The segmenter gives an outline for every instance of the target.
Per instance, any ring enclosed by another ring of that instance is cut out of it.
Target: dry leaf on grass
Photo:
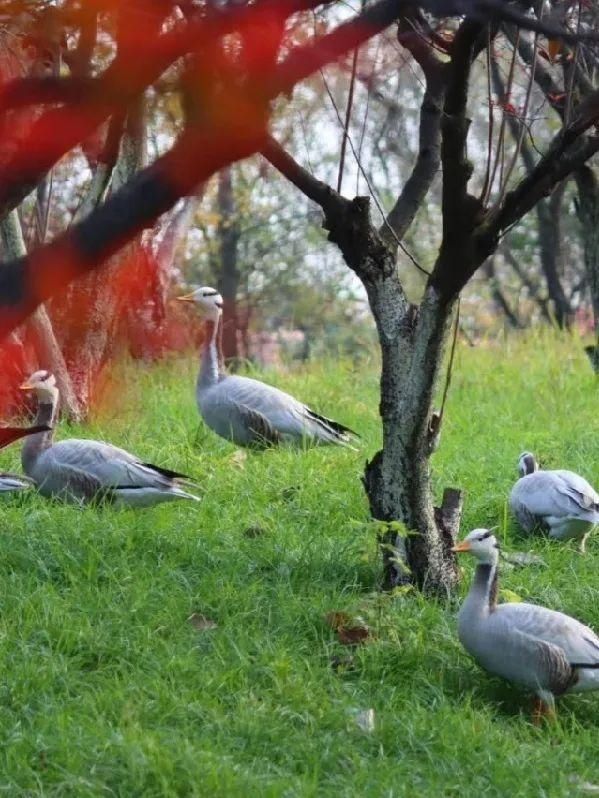
[[[344,645],[353,646],[363,643],[371,637],[371,633],[369,627],[361,621],[357,622],[346,613],[336,611],[327,613],[324,617],[325,621],[337,634],[339,642]]]
[[[247,458],[247,452],[241,449],[237,449],[230,457],[230,461],[232,465],[240,469],[244,469]]]
[[[214,621],[208,618],[200,613],[193,613],[189,616],[188,620],[195,629],[202,632],[218,628],[218,624]]]
[[[338,638],[340,643],[351,646],[358,645],[365,642],[371,637],[370,630],[367,626],[342,626],[337,631]]]

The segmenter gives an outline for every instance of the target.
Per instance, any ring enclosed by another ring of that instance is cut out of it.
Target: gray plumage
[[[599,523],[599,495],[585,479],[577,474],[566,470],[556,470],[548,471],[538,470],[538,466],[532,454],[525,452],[519,457],[519,469],[522,477],[515,483],[510,496],[510,507],[516,519],[525,531],[531,532],[537,527],[545,528],[552,538],[563,540],[574,538],[581,540],[581,546],[584,550],[584,542],[594,525]]]
[[[352,436],[358,436],[351,429],[333,420],[320,415],[292,396],[263,382],[243,376],[227,375],[221,371],[217,344],[222,312],[222,297],[212,288],[201,288],[180,299],[197,303],[206,317],[205,334],[201,357],[201,365],[196,387],[196,399],[201,416],[208,427],[222,437],[240,446],[267,446],[281,443],[306,441],[312,443],[349,445]]]
[[[195,496],[182,489],[181,484],[190,480],[185,475],[144,462],[125,450],[104,442],[80,439],[73,439],[53,443],[53,430],[30,436],[22,448],[22,463],[24,471],[35,483],[44,496],[57,496],[67,500],[85,502],[101,498],[116,504],[139,507],[179,499],[200,500]],[[53,425],[57,412],[58,394],[53,376],[44,370],[35,373],[22,388],[36,391],[39,403],[37,423]]]
[[[498,551],[497,541],[489,530],[475,529],[453,550],[472,553],[478,561],[474,579],[467,597],[460,610],[458,618],[458,635],[464,647],[481,667],[492,673],[533,690],[547,707],[553,709],[554,697],[564,693],[599,689],[599,639],[591,629],[568,615],[536,605],[524,603],[496,604]]]

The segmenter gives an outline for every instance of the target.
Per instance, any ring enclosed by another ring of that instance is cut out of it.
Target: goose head
[[[539,466],[533,454],[529,452],[523,452],[518,459],[518,469],[520,477],[523,477],[533,473],[539,470]]]
[[[209,287],[200,287],[186,295],[176,297],[179,301],[196,303],[201,313],[205,318],[217,321],[222,313],[223,303],[223,299],[220,293],[213,288]]]
[[[55,403],[58,398],[58,389],[56,386],[56,380],[53,374],[46,370],[40,370],[33,373],[19,388],[24,391],[32,391],[40,403]]]
[[[459,553],[466,552],[473,555],[481,564],[495,565],[499,557],[499,544],[491,529],[478,528],[471,531],[463,541],[452,547],[452,551]]]

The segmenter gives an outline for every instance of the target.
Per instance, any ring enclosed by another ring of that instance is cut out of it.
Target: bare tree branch
[[[380,229],[379,233],[387,245],[397,250],[398,245],[409,228],[440,167],[441,155],[441,113],[444,99],[446,71],[442,62],[435,54],[433,47],[425,39],[419,28],[420,18],[403,18],[398,36],[399,43],[410,51],[423,70],[426,82],[426,88],[421,105],[419,131],[419,151],[414,167],[397,200]]]

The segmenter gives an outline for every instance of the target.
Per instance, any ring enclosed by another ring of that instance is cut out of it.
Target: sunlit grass
[[[414,595],[378,596],[379,559],[360,481],[364,463],[379,444],[376,360],[362,365],[323,363],[266,377],[363,433],[359,452],[335,448],[271,451],[239,458],[234,448],[201,427],[194,404],[195,357],[156,365],[122,364],[91,423],[84,428],[60,429],[59,436],[92,436],[114,441],[152,461],[193,474],[201,485],[202,504],[178,503],[138,512],[62,506],[31,496],[3,503],[0,545],[0,710],[0,792],[12,796],[457,796],[501,795],[562,796],[577,794],[576,780],[599,783],[595,730],[599,720],[599,694],[561,699],[559,723],[551,730],[530,725],[528,696],[480,672],[458,645],[455,633],[457,599],[443,606]],[[548,467],[572,467],[598,485],[597,386],[578,341],[549,335],[458,349],[441,446],[433,462],[437,495],[449,484],[467,492],[464,527],[498,524],[506,548],[530,549],[541,555],[549,567],[506,571],[502,583],[521,597],[575,614],[599,629],[598,590],[599,540],[591,540],[584,558],[572,546],[522,538],[504,508],[520,450],[533,449]],[[375,633],[370,643],[352,652],[340,645],[322,618],[331,609],[362,616]],[[375,731],[363,732],[354,720],[356,710],[375,709]],[[218,628],[200,632],[187,620],[193,612],[217,622]],[[18,468],[18,448],[1,453],[2,467]],[[332,668],[331,659],[352,655],[351,667]],[[470,581],[471,563],[466,562],[463,591]]]

